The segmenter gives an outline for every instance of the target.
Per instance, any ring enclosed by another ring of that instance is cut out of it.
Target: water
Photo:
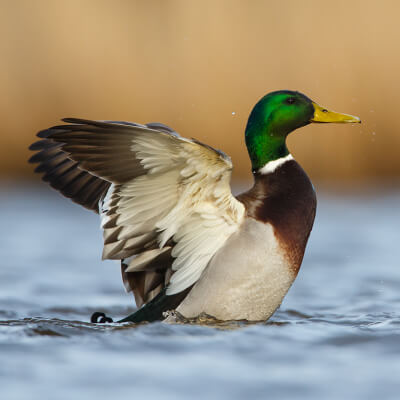
[[[398,399],[400,386],[400,283],[399,250],[400,192],[385,192],[381,195],[320,195],[316,222],[300,274],[280,309],[267,323],[216,327],[156,323],[137,326],[116,325],[102,326],[87,323],[91,313],[100,309],[114,317],[123,317],[134,310],[133,299],[124,293],[117,262],[100,262],[101,238],[97,216],[71,203],[43,186],[11,186],[4,183],[0,188],[0,219],[2,223],[0,238],[0,399],[69,399],[145,398],[150,399],[344,399]]]

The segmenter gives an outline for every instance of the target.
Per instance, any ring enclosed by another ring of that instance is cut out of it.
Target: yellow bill
[[[343,114],[331,111],[324,108],[313,102],[314,110],[314,117],[309,121],[319,123],[362,123],[359,117],[347,114]]]

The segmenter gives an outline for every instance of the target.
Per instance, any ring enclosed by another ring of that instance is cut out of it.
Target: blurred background
[[[181,399],[302,399],[306,400],[373,399],[398,400],[400,367],[400,270],[399,266],[400,176],[400,78],[400,2],[395,0],[239,0],[0,0],[0,309],[0,387],[4,399],[106,400],[110,398]],[[310,176],[318,193],[317,216],[300,273],[279,310],[268,322],[226,331],[202,326],[170,326],[162,323],[134,326],[88,324],[91,313],[100,310],[117,319],[135,310],[133,297],[124,291],[117,262],[101,261],[102,236],[97,216],[67,200],[40,181],[27,161],[31,154],[28,149],[38,131],[60,123],[62,117],[166,123],[186,137],[194,137],[231,155],[234,163],[234,192],[251,184],[250,164],[244,142],[244,131],[251,108],[265,93],[281,89],[299,90],[328,109],[360,116],[362,125],[311,124],[290,135],[288,147]]]
[[[399,144],[400,119],[396,118],[399,105],[400,81],[397,76],[400,68],[398,13],[400,6],[396,1],[347,1],[323,2],[310,0],[298,1],[187,1],[183,0],[135,1],[76,1],[12,1],[2,0],[0,18],[1,52],[0,75],[0,114],[2,125],[0,152],[0,177],[7,179],[37,179],[26,161],[29,156],[28,147],[37,131],[59,123],[60,118],[70,116],[94,119],[109,119],[142,122],[158,121],[168,124],[185,136],[194,137],[226,152],[232,157],[235,167],[234,179],[250,178],[248,157],[244,145],[243,134],[249,112],[258,99],[268,92],[280,89],[298,90],[330,109],[360,116],[363,124],[355,126],[310,126],[291,135],[289,143],[290,150],[314,180],[328,183],[354,185],[381,182],[398,185],[400,172]]]

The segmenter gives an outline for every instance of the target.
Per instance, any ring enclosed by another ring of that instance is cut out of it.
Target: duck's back
[[[203,312],[219,319],[228,319],[265,320],[279,307],[285,295],[296,277],[301,264],[308,238],[313,224],[316,207],[316,199],[313,187],[309,179],[297,162],[289,160],[270,173],[265,174],[255,173],[255,184],[249,191],[238,196],[238,200],[245,204],[247,217],[239,229],[215,255],[204,273],[177,310],[186,317],[194,317]]]

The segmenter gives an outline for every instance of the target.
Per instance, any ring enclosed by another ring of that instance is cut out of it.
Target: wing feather
[[[166,285],[168,296],[182,292],[196,283],[214,255],[240,226],[244,216],[244,206],[232,196],[230,185],[232,165],[230,158],[223,153],[193,139],[182,138],[170,128],[155,123],[146,125],[67,119],[71,125],[58,126],[50,138],[58,144],[71,161],[79,162],[80,168],[111,184],[100,205],[104,241],[103,258],[123,260],[123,272],[124,282],[133,287],[138,305],[147,301]]]
[[[54,141],[49,136],[55,133],[55,130],[49,129],[39,132],[37,136],[41,139],[31,145],[29,149],[36,152],[28,161],[39,165],[35,168],[35,172],[43,174],[42,179],[50,184],[50,186],[62,193],[66,197],[70,198],[75,202],[98,213],[98,202],[108,190],[110,183],[91,174],[81,169],[79,163],[70,159],[65,151],[62,150],[62,144]]]

